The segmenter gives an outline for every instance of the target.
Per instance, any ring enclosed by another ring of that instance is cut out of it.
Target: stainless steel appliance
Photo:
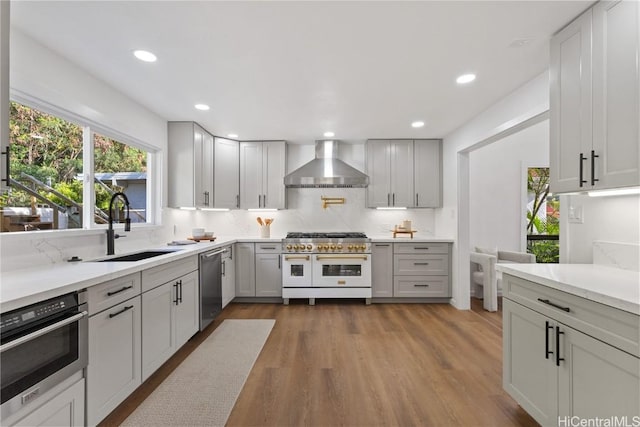
[[[200,329],[201,331],[209,325],[222,310],[222,255],[228,251],[228,249],[208,251],[199,255],[199,282],[200,304]]]
[[[85,292],[74,292],[5,313],[0,316],[0,349],[1,399],[0,418],[5,419],[66,379],[84,369],[87,365],[88,350],[87,331],[88,322]]]
[[[320,232],[306,233],[288,233],[282,244],[283,299],[287,305],[289,298],[309,298],[310,304],[314,304],[316,298],[364,298],[366,303],[370,303],[371,293],[371,246],[370,239],[363,233]]]

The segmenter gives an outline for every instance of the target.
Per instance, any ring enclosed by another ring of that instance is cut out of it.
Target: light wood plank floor
[[[367,306],[360,302],[316,300],[316,306],[309,306],[301,300],[286,306],[279,304],[230,304],[212,326],[195,337],[101,424],[117,425],[201,342],[226,318],[274,318],[276,323],[239,397],[228,421],[227,426],[376,426],[536,426],[536,422],[503,391],[501,386],[502,366],[501,312],[491,313],[482,310],[481,303],[474,299],[472,311],[460,311],[446,304],[375,304]]]

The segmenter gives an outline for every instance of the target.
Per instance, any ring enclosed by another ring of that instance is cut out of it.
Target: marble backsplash
[[[634,243],[608,242],[606,241],[593,241],[593,263],[621,269],[636,271],[640,271],[640,244]]]

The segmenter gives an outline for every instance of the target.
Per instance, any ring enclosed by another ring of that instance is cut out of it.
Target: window
[[[115,192],[125,192],[130,203],[130,217],[132,223],[149,223],[149,189],[147,164],[150,153],[125,141],[125,137],[112,138],[105,132],[97,133],[96,128],[79,123],[74,123],[54,115],[13,101],[10,110],[10,172],[11,186],[7,192],[0,195],[0,232],[31,231],[82,228],[90,228],[98,224],[107,224],[109,215],[108,208],[110,199]],[[118,222],[124,222],[123,209],[114,209],[113,218]],[[83,171],[83,163],[87,165],[86,156],[93,157],[93,171]],[[88,189],[83,187],[83,183],[91,183],[85,177],[92,177],[94,184]],[[88,197],[96,203],[83,202]]]
[[[559,216],[559,197],[549,194],[549,168],[528,168],[527,187],[528,196],[527,211],[527,252],[535,254],[537,263],[559,263],[559,229],[560,225]]]

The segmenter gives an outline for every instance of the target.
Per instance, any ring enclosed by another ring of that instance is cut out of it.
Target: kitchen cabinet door
[[[372,282],[372,297],[393,297],[393,247],[391,243],[372,243],[372,250],[371,274]]]
[[[628,421],[640,415],[640,359],[567,326],[559,324],[561,359],[559,369],[559,417],[566,417],[578,416],[583,419],[609,419],[614,416],[621,417],[627,416]]]
[[[414,186],[415,198],[410,206],[418,208],[434,208],[442,206],[442,141],[437,139],[431,140],[414,140]]]
[[[231,246],[227,248],[231,253],[231,258],[223,258],[222,263],[222,303],[224,309],[236,296],[235,281],[235,248]]]
[[[391,151],[390,164],[391,178],[390,182],[391,198],[391,206],[396,207],[410,207],[414,205],[414,144],[413,140],[397,140],[391,142]]]
[[[261,208],[262,200],[263,179],[262,144],[261,142],[240,142],[240,207],[243,209],[254,209]]]
[[[366,193],[367,207],[373,208],[380,207],[388,207],[391,203],[391,190],[390,186],[391,178],[391,166],[390,161],[391,153],[390,142],[387,140],[372,140],[366,142],[366,172],[369,177],[369,184],[366,189]]]
[[[240,173],[239,142],[222,138],[215,138],[214,173],[214,201],[213,205],[215,208],[236,209],[240,208]]]
[[[269,141],[263,143],[263,170],[263,192],[262,207],[270,209],[286,209],[286,189],[284,185],[284,177],[286,173],[286,143],[283,141]]]
[[[175,310],[174,321],[175,335],[174,352],[178,350],[190,338],[199,331],[199,316],[200,312],[199,293],[199,279],[198,272],[194,271],[176,280],[177,286],[174,292],[178,292],[178,302],[171,307]]]
[[[212,135],[194,122],[169,122],[168,129],[168,169],[170,176],[168,182],[168,206],[173,207],[212,207],[213,198],[214,143]]]
[[[593,150],[598,157],[594,162],[595,170],[586,178],[590,180],[592,173],[596,180],[593,189],[600,189],[640,185],[640,65],[638,61],[640,54],[640,4],[636,1],[597,2],[593,9]]]
[[[254,243],[236,243],[236,297],[255,297],[256,295],[255,253]]]
[[[0,192],[8,188],[9,171],[6,167],[8,163],[7,159],[9,155],[9,114],[10,109],[9,86],[10,86],[9,79],[10,70],[9,65],[10,13],[10,1],[0,1],[0,154]]]
[[[537,421],[544,426],[558,424],[558,371],[554,362],[555,353],[556,349],[552,338],[554,323],[544,316],[528,308],[504,298],[503,303],[503,388]]]
[[[63,391],[19,421],[11,426],[23,426],[28,427],[39,426],[80,427],[85,425],[84,419],[85,411],[85,381],[82,379]]]
[[[550,186],[553,193],[574,191],[583,187],[586,183],[589,170],[589,158],[593,144],[592,127],[592,49],[591,45],[592,27],[592,11],[588,10],[551,39],[550,66]]]
[[[281,260],[280,253],[257,253],[255,256],[255,271],[256,275],[255,292],[255,296],[260,297],[278,297],[282,296],[282,283]]]
[[[89,362],[86,371],[86,385],[87,399],[86,404],[88,425],[96,425],[132,393],[141,383],[141,297],[138,295],[90,317],[88,325],[89,348],[88,352]]]
[[[175,346],[175,335],[174,320],[175,312],[173,308],[175,297],[175,292],[174,282],[169,282],[142,294],[142,380],[144,381],[173,354]]]

